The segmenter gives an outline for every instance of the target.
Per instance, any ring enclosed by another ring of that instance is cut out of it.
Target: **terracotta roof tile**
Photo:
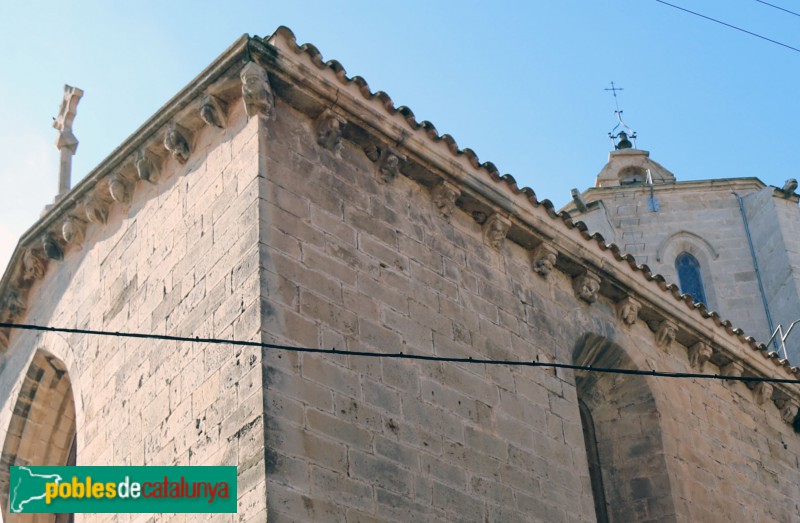
[[[305,53],[319,69],[328,68],[333,70],[340,82],[347,84],[353,83],[359,86],[361,94],[368,99],[379,99],[388,113],[392,115],[400,113],[412,130],[423,129],[431,140],[435,142],[443,141],[455,156],[466,156],[473,168],[483,170],[494,182],[502,182],[515,194],[524,193],[533,206],[543,206],[549,216],[554,219],[559,219],[569,228],[577,228],[585,240],[596,242],[602,250],[610,249],[616,260],[626,262],[631,269],[642,273],[646,280],[655,281],[661,290],[668,292],[677,300],[682,302],[690,311],[696,311],[705,319],[709,319],[732,335],[742,338],[743,332],[740,328],[734,328],[728,320],[721,320],[716,312],[707,310],[704,304],[694,302],[690,295],[682,294],[676,285],[666,283],[666,279],[660,274],[653,274],[646,264],[638,264],[633,254],[621,253],[617,245],[606,243],[600,233],[588,234],[586,225],[582,222],[573,222],[568,213],[555,211],[553,204],[547,199],[539,201],[533,189],[527,186],[520,188],[511,174],[500,175],[495,165],[491,162],[480,162],[474,151],[468,148],[460,149],[455,139],[449,134],[439,135],[434,125],[430,121],[417,122],[412,110],[405,106],[395,108],[389,95],[381,91],[372,93],[366,80],[358,76],[348,78],[344,69],[339,62],[332,60],[324,62],[321,54],[317,48],[311,44],[297,45],[294,33],[288,27],[282,26],[277,29],[272,38],[276,35],[284,37],[293,47],[296,54]],[[766,347],[748,335],[744,340],[753,350],[763,351]]]
[[[364,97],[371,100],[377,98],[389,114],[400,114],[412,130],[423,129],[428,137],[435,142],[444,142],[452,154],[459,156],[465,156],[474,168],[481,170],[495,182],[502,182],[515,194],[524,193],[533,206],[543,206],[548,215],[554,219],[559,219],[569,228],[577,228],[585,240],[596,242],[602,250],[610,249],[616,260],[626,262],[631,269],[642,273],[646,280],[655,281],[660,289],[671,294],[677,301],[681,301],[689,310],[696,311],[705,319],[710,319],[715,325],[723,327],[729,334],[741,337],[744,331],[736,328],[727,320],[721,320],[716,312],[708,310],[704,304],[694,302],[690,295],[682,294],[675,284],[668,284],[662,275],[653,273],[646,264],[638,264],[635,257],[631,254],[621,252],[616,244],[606,244],[604,239],[599,233],[589,234],[586,225],[582,222],[573,222],[568,213],[556,211],[552,203],[546,199],[539,201],[533,189],[527,186],[520,188],[512,175],[506,174],[501,176],[494,163],[487,161],[481,163],[476,153],[472,149],[459,147],[454,137],[448,134],[440,135],[434,124],[428,121],[418,122],[412,110],[406,106],[395,108],[389,95],[381,91],[372,93],[366,80],[358,76],[348,78],[344,69],[339,62],[332,60],[324,62],[321,54],[317,48],[310,44],[297,45],[294,33],[283,25],[276,30],[275,35],[283,36],[293,46],[296,53],[305,53],[318,68],[328,68],[333,70],[341,83],[355,83]],[[766,347],[748,336],[743,339],[752,349],[763,351]]]
[[[595,242],[601,250],[610,250],[615,260],[626,263],[632,271],[641,273],[646,281],[654,281],[661,290],[669,293],[678,301],[682,302],[691,311],[696,311],[703,319],[707,319],[749,345],[753,349],[774,360],[778,356],[774,353],[767,353],[766,346],[758,343],[751,337],[744,337],[741,329],[734,328],[728,320],[722,320],[716,312],[707,310],[706,305],[694,303],[690,296],[681,293],[676,285],[667,283],[662,275],[653,273],[646,264],[638,264],[634,255],[623,252],[615,243],[606,243],[604,238],[598,233],[590,234],[586,225],[582,221],[573,222],[568,212],[556,212],[552,203],[547,198],[539,201],[533,189],[527,186],[520,188],[511,174],[500,175],[496,166],[491,161],[481,162],[477,154],[469,148],[460,149],[454,138],[448,134],[440,135],[433,123],[426,121],[418,122],[412,110],[405,106],[395,107],[391,97],[383,91],[372,92],[366,80],[359,76],[348,77],[344,67],[336,60],[324,61],[320,51],[312,44],[297,45],[295,34],[288,28],[281,26],[269,37],[263,39],[266,43],[279,36],[288,42],[291,50],[296,54],[305,54],[318,69],[332,71],[336,79],[343,85],[355,85],[362,96],[368,100],[376,100],[388,114],[401,116],[411,130],[422,130],[429,140],[435,143],[443,142],[454,156],[466,158],[471,166],[495,183],[504,185],[514,194],[523,194],[533,207],[541,207],[552,220],[559,220],[569,229],[576,228],[587,242]],[[790,366],[788,361],[775,362],[795,375],[800,375],[800,368]]]

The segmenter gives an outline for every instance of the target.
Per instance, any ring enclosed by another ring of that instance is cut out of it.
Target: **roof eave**
[[[0,281],[0,296],[5,294],[22,260],[24,249],[30,246],[58,221],[64,217],[96,184],[102,178],[121,166],[135,151],[143,146],[178,113],[190,104],[212,84],[220,79],[232,67],[237,65],[247,56],[248,44],[255,40],[245,33],[180,91],[161,107],[158,111],[127,138],[48,210],[22,235],[15,248]]]

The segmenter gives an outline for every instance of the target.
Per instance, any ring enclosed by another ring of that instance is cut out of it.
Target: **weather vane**
[[[606,91],[611,91],[615,102],[615,115],[618,122],[608,135],[614,146],[615,150],[636,148],[636,132],[626,124],[621,118],[622,112],[619,108],[617,94],[618,91],[624,90],[624,88],[616,87],[612,80],[610,88],[605,88]]]

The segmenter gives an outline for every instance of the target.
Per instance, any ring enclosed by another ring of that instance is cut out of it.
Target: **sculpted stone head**
[[[23,260],[23,272],[22,276],[24,281],[29,282],[43,278],[45,273],[46,267],[42,259],[30,249],[29,249],[24,252],[22,262]]]
[[[460,191],[457,187],[450,183],[445,181],[435,188],[432,194],[432,197],[434,204],[442,217],[447,218],[455,211],[456,201],[460,195]]]
[[[703,341],[698,341],[689,348],[689,361],[692,368],[702,372],[703,369],[706,362],[710,360],[713,354],[713,349],[709,344]]]
[[[344,122],[341,118],[337,116],[327,109],[320,116],[317,121],[316,138],[319,145],[327,149],[335,152],[340,148]]]
[[[633,325],[637,321],[639,312],[641,309],[641,303],[630,297],[626,297],[617,304],[618,318],[626,325]]]
[[[400,161],[399,157],[394,154],[388,154],[385,159],[385,160],[380,168],[380,172],[382,173],[382,177],[383,181],[387,182],[393,179],[399,175]]]
[[[494,248],[499,250],[502,249],[504,242],[511,224],[510,221],[498,214],[494,214],[489,217],[485,225],[485,236],[488,243]]]
[[[576,277],[573,281],[574,290],[578,298],[589,303],[593,303],[598,299],[600,287],[600,280],[598,276],[591,272],[588,271]]]
[[[655,335],[656,343],[659,348],[665,349],[675,340],[677,333],[677,326],[669,320],[664,320],[660,323]]]
[[[551,247],[544,243],[542,243],[533,250],[532,255],[533,260],[532,265],[533,271],[543,277],[547,277],[548,275],[554,268],[557,260],[557,251]]]
[[[178,126],[173,124],[168,127],[165,134],[164,143],[165,148],[177,159],[179,163],[186,163],[190,155],[191,151],[187,138]]]
[[[265,116],[269,116],[273,108],[274,100],[266,71],[260,66],[253,62],[249,62],[242,70],[240,74],[240,78],[242,82],[242,95],[246,110],[249,117],[254,116],[259,113]]]

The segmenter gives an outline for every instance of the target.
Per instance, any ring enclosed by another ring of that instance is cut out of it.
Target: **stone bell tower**
[[[564,208],[576,220],[582,221],[590,232],[601,234],[607,243],[614,243],[624,252],[634,256],[637,264],[644,264],[698,303],[728,319],[737,327],[762,342],[767,342],[780,324],[785,331],[794,321],[800,319],[800,283],[795,275],[800,264],[800,251],[791,233],[800,219],[795,186],[790,179],[784,189],[768,186],[754,177],[717,177],[706,180],[678,180],[674,174],[651,158],[648,151],[637,148],[635,143],[636,133],[622,121],[617,107],[618,125],[608,134],[615,148],[596,178],[595,187],[582,192],[573,189],[573,201]],[[800,334],[796,332],[790,337],[786,336],[786,349],[779,343],[771,345],[772,349],[796,362],[800,360]]]

